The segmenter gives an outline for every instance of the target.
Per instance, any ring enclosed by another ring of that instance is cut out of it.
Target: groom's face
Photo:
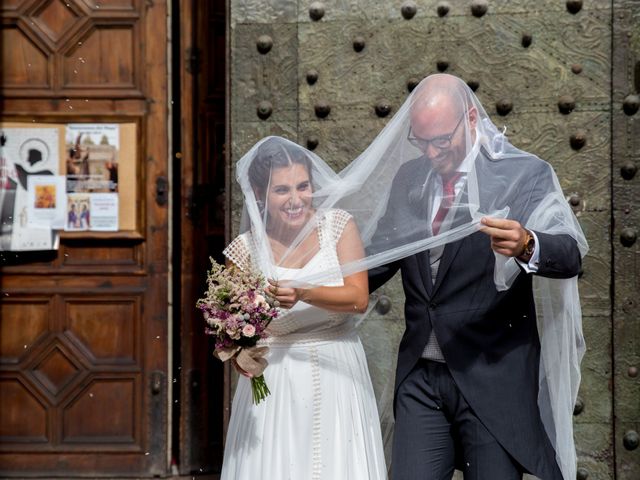
[[[450,102],[438,101],[430,103],[426,103],[415,108],[411,115],[411,135],[418,140],[424,154],[431,163],[435,171],[442,175],[454,172],[466,156],[467,148],[467,138],[466,131],[468,127],[468,120],[465,112],[461,112],[459,108],[455,108]]]

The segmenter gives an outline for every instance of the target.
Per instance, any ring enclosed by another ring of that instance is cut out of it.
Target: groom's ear
[[[475,128],[477,124],[478,113],[477,108],[473,106],[469,108],[468,114],[469,126],[473,129]]]

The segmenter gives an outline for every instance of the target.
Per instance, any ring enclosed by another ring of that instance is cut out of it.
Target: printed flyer
[[[120,129],[118,124],[67,124],[66,129],[66,137],[65,144],[67,156],[66,161],[67,220],[64,227],[66,231],[90,230],[95,231],[117,231],[119,224],[118,195],[118,159],[120,144]]]
[[[31,177],[49,176],[53,179],[58,174],[59,156],[59,133],[57,128],[2,128],[0,130],[0,251],[18,251],[49,250],[57,248],[57,233],[48,225],[43,225],[38,218],[32,218],[35,212],[30,206],[29,182]],[[56,184],[54,179],[49,185]],[[49,198],[43,190],[43,196]]]

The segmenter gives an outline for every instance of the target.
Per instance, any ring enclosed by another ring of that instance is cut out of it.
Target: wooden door
[[[111,233],[62,233],[59,250],[42,253],[0,253],[0,263],[0,476],[141,476],[164,475],[167,471],[167,320],[167,217],[166,179],[168,175],[167,86],[167,9],[164,1],[122,0],[7,0],[0,2],[0,36],[1,48],[0,98],[3,121],[65,124],[71,122],[133,123],[136,127],[135,185],[135,228]]]
[[[181,60],[178,66],[180,83],[175,97],[180,103],[180,129],[179,162],[173,171],[180,172],[181,191],[176,203],[181,206],[175,217],[175,223],[179,226],[182,242],[180,263],[175,280],[176,289],[175,298],[181,298],[181,309],[177,312],[174,349],[179,381],[179,401],[175,414],[179,421],[179,429],[173,437],[180,450],[173,452],[182,474],[220,472],[223,448],[223,434],[228,416],[228,369],[212,356],[212,342],[204,333],[204,325],[201,313],[195,309],[196,300],[203,295],[210,256],[222,263],[221,253],[225,245],[226,222],[226,123],[225,119],[226,87],[226,42],[227,8],[225,0],[214,0],[203,2],[188,0],[180,3],[180,50],[177,55]]]
[[[612,270],[613,280],[610,286],[612,301],[613,333],[607,353],[611,352],[613,356],[612,369],[609,373],[609,384],[613,394],[613,414],[615,476],[616,480],[630,480],[640,478],[640,327],[638,303],[638,293],[640,289],[640,249],[637,239],[640,228],[640,176],[637,172],[640,161],[640,32],[638,25],[640,10],[638,3],[628,0],[614,0],[612,4],[612,85],[611,110],[612,114],[611,169],[612,211],[610,229],[612,240]]]

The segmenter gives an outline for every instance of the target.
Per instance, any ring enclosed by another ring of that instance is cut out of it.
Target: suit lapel
[[[432,207],[433,197],[424,193],[429,191],[428,186],[434,182],[433,170],[429,170],[424,181],[419,183],[415,186],[416,198],[414,208],[420,207],[416,214],[420,218],[429,219]],[[431,279],[431,274],[429,256],[429,250],[418,252],[412,256],[415,260],[419,278],[422,284],[424,293],[427,300],[430,300],[433,283]],[[430,221],[426,222],[427,235],[431,237],[430,225]],[[416,180],[421,178],[417,175]]]
[[[435,296],[439,287],[442,283],[443,279],[456,256],[462,244],[466,239],[466,236],[465,238],[445,246],[438,270],[437,276],[435,282],[431,291],[431,296]]]
[[[433,287],[433,283],[431,277],[431,272],[429,254],[428,250],[419,252],[415,255],[417,261],[420,274],[425,291],[427,299],[430,300],[432,296]]]

